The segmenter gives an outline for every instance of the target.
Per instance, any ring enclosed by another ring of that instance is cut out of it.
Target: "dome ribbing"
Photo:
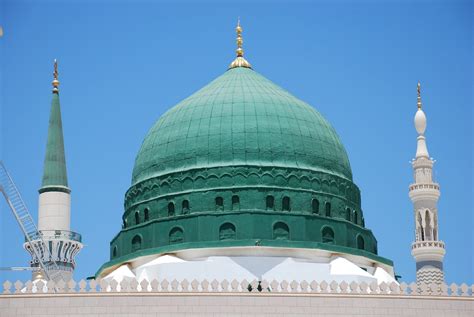
[[[292,167],[327,172],[352,181],[352,174],[347,154],[334,129],[316,110],[251,69],[241,67],[231,69],[194,94],[184,100],[164,114],[151,129],[146,137],[136,158],[132,182],[134,184],[158,175],[197,168],[237,165]]]

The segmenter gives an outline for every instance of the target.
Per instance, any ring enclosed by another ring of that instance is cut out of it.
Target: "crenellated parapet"
[[[169,293],[178,294],[192,294],[196,295],[209,293],[232,294],[244,294],[258,296],[293,294],[298,295],[305,294],[309,295],[323,294],[327,296],[354,296],[360,299],[376,296],[414,298],[425,296],[433,298],[442,297],[462,297],[471,302],[474,295],[474,285],[463,284],[429,283],[388,283],[344,281],[340,282],[332,281],[316,281],[274,280],[270,281],[264,280],[197,280],[175,280],[158,279],[148,280],[138,280],[134,278],[125,277],[119,280],[111,279],[90,280],[49,282],[37,281],[15,282],[3,281],[0,296],[43,295],[47,293],[52,294],[81,294],[92,293],[98,295],[105,293],[112,295],[116,293],[151,293],[156,295]]]

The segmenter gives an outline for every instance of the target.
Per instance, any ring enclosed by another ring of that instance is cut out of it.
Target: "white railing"
[[[80,242],[82,242],[82,238],[80,234],[75,232],[63,230],[41,230],[40,233],[42,236],[44,240],[63,240],[65,239]]]
[[[66,283],[62,280],[58,282],[50,281],[46,283],[41,280],[24,282],[18,281],[14,283],[7,281],[3,283],[3,294],[25,294],[64,293],[215,293],[251,293],[256,295],[268,293],[290,293],[364,295],[431,296],[455,296],[474,297],[474,285],[441,284],[391,283],[392,284],[374,282],[370,284],[365,283],[327,282],[323,281],[319,283],[315,281],[309,283],[305,281],[300,282],[294,281],[249,281],[245,280],[239,281],[235,280],[231,281],[224,280],[220,282],[216,280],[210,281],[184,280],[180,281],[154,280],[150,282],[146,280],[138,281],[132,278],[125,278],[119,283],[115,280],[108,281],[104,280],[82,280],[78,282],[71,280]]]
[[[438,190],[440,189],[438,184],[434,183],[430,183],[432,184],[414,184],[409,186],[409,190],[411,191],[415,190],[428,189],[433,189]]]
[[[443,241],[418,241],[413,243],[412,244],[412,249],[414,249],[422,247],[434,247],[445,248],[445,245]]]

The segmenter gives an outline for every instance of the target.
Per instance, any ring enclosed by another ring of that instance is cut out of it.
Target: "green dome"
[[[138,257],[190,249],[259,246],[284,250],[299,248],[328,250],[332,252],[356,254],[384,262],[389,261],[377,256],[377,242],[371,231],[366,228],[358,188],[352,181],[352,174],[346,151],[331,125],[313,108],[249,68],[237,65],[165,113],[149,131],[136,158],[131,187],[126,192],[122,228],[110,243],[110,260],[101,270],[126,262]]]
[[[155,124],[146,137],[136,158],[132,183],[136,183],[163,174],[196,168],[237,165],[268,166],[282,166],[328,172],[352,180],[352,174],[347,154],[334,129],[315,109],[249,68],[239,67],[229,70],[206,86],[166,112]]]

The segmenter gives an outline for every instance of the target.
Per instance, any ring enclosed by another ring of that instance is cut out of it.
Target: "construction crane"
[[[26,241],[34,252],[31,271],[40,270],[44,272],[44,277],[48,280],[53,280],[55,283],[61,280],[65,280],[62,275],[60,270],[44,240],[28,210],[25,203],[22,198],[19,191],[14,183],[12,178],[2,161],[0,161],[0,190],[4,197],[23,233]],[[43,258],[50,259],[46,263],[42,260]],[[18,270],[25,270],[25,268],[15,268]]]

